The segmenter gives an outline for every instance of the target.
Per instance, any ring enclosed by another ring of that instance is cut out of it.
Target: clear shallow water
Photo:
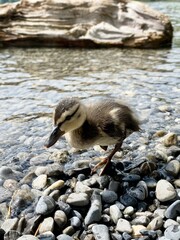
[[[109,96],[122,99],[136,109],[139,115],[144,121],[142,128],[148,132],[160,129],[172,130],[177,129],[180,124],[179,116],[180,92],[180,21],[179,17],[180,7],[180,3],[168,1],[162,2],[156,1],[148,4],[170,16],[174,27],[174,39],[172,48],[168,49],[152,50],[122,49],[60,49],[56,48],[26,49],[0,49],[0,141],[0,166],[7,164],[9,165],[14,163],[14,158],[20,157],[22,161],[43,153],[45,154],[53,150],[45,150],[43,147],[44,142],[52,128],[52,121],[51,117],[53,108],[61,98],[75,96],[84,99],[95,97]],[[159,112],[159,106],[165,105],[171,110],[167,112]],[[58,148],[65,147],[66,143],[62,141],[55,146]]]

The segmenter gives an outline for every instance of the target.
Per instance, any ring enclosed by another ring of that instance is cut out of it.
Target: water
[[[26,161],[39,154],[47,154],[54,149],[46,150],[43,146],[44,142],[52,128],[52,121],[51,117],[53,108],[61,98],[75,96],[84,99],[95,97],[109,96],[119,98],[128,103],[137,111],[139,115],[144,121],[142,128],[148,132],[155,131],[159,129],[171,130],[177,128],[179,123],[180,85],[180,21],[179,17],[180,7],[180,3],[175,1],[167,1],[163,2],[155,1],[148,4],[166,14],[170,16],[174,27],[174,38],[172,48],[156,50],[118,49],[81,49],[35,48],[24,49],[18,48],[4,49],[0,49],[0,141],[0,166],[5,165],[11,165],[15,164],[17,156],[21,160],[21,164]],[[165,112],[159,111],[159,107],[165,105],[171,110]],[[67,146],[63,139],[55,147],[59,148]]]

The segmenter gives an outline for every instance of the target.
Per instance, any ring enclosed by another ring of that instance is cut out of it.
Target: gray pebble
[[[110,240],[110,238],[109,231],[107,226],[102,224],[95,224],[92,228],[92,230],[95,240]]]
[[[172,176],[176,177],[180,171],[180,162],[176,160],[173,160],[171,161],[167,164],[165,168],[167,172],[171,174]]]
[[[118,198],[117,194],[113,191],[108,190],[104,190],[101,195],[102,195],[102,200],[106,203],[110,203],[110,204],[114,203],[117,199]]]
[[[50,231],[48,231],[43,233],[39,235],[38,234],[38,239],[41,240],[55,240],[55,235]]]
[[[89,204],[89,198],[88,194],[84,193],[71,193],[68,197],[66,202],[71,205],[74,206],[85,206]]]
[[[164,179],[162,179],[158,181],[156,187],[156,196],[159,201],[164,202],[171,200],[173,200],[176,196],[177,195],[176,191],[171,183]]]
[[[71,210],[71,209],[70,205],[62,201],[58,201],[57,203],[61,211],[62,210],[66,215],[67,216],[68,216]]]
[[[24,235],[17,239],[18,240],[38,240],[38,238],[32,235],[31,235],[27,234],[29,235]]]
[[[113,233],[111,234],[112,240],[122,240],[122,235],[117,233]]]
[[[52,213],[55,208],[56,204],[53,198],[49,196],[42,196],[39,200],[36,206],[36,209],[35,210],[37,214],[47,215],[51,213]]]
[[[167,209],[165,213],[165,217],[167,218],[174,219],[180,215],[180,200],[177,200],[171,204]]]
[[[81,226],[81,222],[79,218],[75,216],[71,218],[70,219],[71,226],[75,227],[76,228],[80,227]]]
[[[91,198],[92,198],[91,202],[91,206],[84,220],[85,225],[88,225],[94,222],[96,222],[100,221],[101,217],[102,205],[101,201],[101,197],[98,193],[94,192]]]
[[[58,236],[57,239],[58,240],[73,240],[73,238],[66,234],[62,234]]]
[[[60,228],[62,228],[67,222],[67,217],[65,213],[61,210],[57,210],[54,215],[54,220],[59,227]]]
[[[180,225],[171,225],[173,226],[169,226],[165,231],[164,234],[167,239],[175,240],[179,240],[180,238]]]
[[[9,190],[4,188],[5,187],[0,186],[0,203],[4,203],[2,202],[6,201],[11,198],[12,194],[13,193]]]
[[[116,225],[118,221],[122,216],[122,213],[116,204],[112,205],[110,207],[110,216],[112,220]]]
[[[11,230],[15,230],[18,223],[18,218],[15,218],[11,219],[6,219],[1,226],[1,227],[5,232],[9,232]]]

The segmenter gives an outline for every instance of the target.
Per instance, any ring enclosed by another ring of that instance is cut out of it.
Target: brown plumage
[[[91,101],[84,103],[79,100],[75,98],[66,98],[68,99],[61,100],[57,106],[54,113],[54,120],[55,128],[45,146],[48,147],[52,146],[58,140],[60,136],[65,135],[68,142],[71,146],[80,149],[86,149],[90,147],[96,145],[100,145],[105,151],[109,145],[115,145],[115,146],[111,153],[104,159],[100,163],[95,166],[94,170],[95,170],[104,164],[107,165],[110,161],[115,153],[120,150],[124,139],[134,132],[140,130],[139,123],[133,112],[130,108],[119,101],[112,99],[104,99],[95,101]]]

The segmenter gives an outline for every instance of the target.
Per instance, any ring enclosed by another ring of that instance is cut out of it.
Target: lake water
[[[179,116],[180,92],[180,20],[179,16],[180,10],[180,1],[156,1],[147,3],[152,7],[161,11],[169,16],[174,27],[174,36],[172,48],[161,49],[156,50],[118,49],[80,49],[36,48],[22,49],[20,48],[0,49],[0,161],[0,165],[15,165],[18,157],[23,169],[28,166],[23,164],[33,157],[39,154],[47,154],[54,149],[45,150],[43,146],[45,140],[52,129],[52,121],[51,117],[53,108],[61,98],[75,96],[84,99],[95,97],[109,96],[119,98],[128,103],[135,109],[144,122],[142,128],[147,132],[152,132],[161,129],[178,131],[180,124]],[[56,148],[66,147],[66,142],[63,140],[55,146]]]

